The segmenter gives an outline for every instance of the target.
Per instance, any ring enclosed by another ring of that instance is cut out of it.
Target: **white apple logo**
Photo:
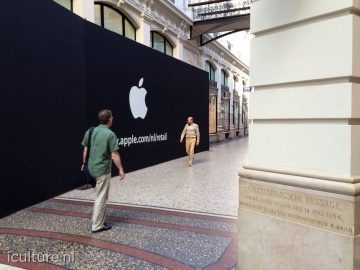
[[[143,119],[146,117],[147,111],[148,109],[145,102],[145,97],[147,93],[146,89],[142,88],[141,87],[143,83],[143,78],[141,78],[138,86],[133,86],[130,91],[129,96],[130,107],[132,114],[135,119],[139,118],[139,117]]]

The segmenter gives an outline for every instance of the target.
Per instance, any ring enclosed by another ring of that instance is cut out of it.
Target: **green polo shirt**
[[[107,174],[111,172],[111,166],[112,162],[111,153],[112,152],[119,150],[117,138],[114,132],[110,130],[108,126],[100,124],[93,131],[91,138],[91,142],[90,153],[88,163],[88,167],[90,174],[94,177],[98,177],[102,175]],[[85,134],[82,143],[83,146],[88,146],[89,130]]]

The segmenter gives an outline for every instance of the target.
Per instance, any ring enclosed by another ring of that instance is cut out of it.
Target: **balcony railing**
[[[209,80],[209,86],[216,87],[217,87],[217,82],[212,80]]]
[[[189,4],[189,7],[192,7],[193,13],[193,17],[194,21],[198,21],[214,19],[222,18],[226,17],[242,15],[246,15],[250,14],[250,4],[255,0],[213,0],[211,1]]]
[[[221,85],[221,90],[225,91],[229,91],[229,87],[225,85]]]

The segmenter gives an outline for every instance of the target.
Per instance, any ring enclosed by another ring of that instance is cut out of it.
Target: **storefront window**
[[[215,96],[210,96],[209,99],[209,133],[212,134],[216,133],[217,131],[217,97]]]
[[[223,108],[224,112],[223,123],[223,128],[225,131],[229,131],[230,129],[230,100],[231,99],[227,98],[223,100]]]
[[[94,10],[94,20],[95,24],[131,39],[136,41],[136,29],[128,19],[118,10],[106,4],[100,3],[95,3]]]
[[[211,63],[207,61],[205,63],[205,69],[209,74],[209,80],[213,81],[217,81],[215,79],[215,69]]]
[[[240,128],[240,105],[239,101],[234,101],[233,108],[233,124],[235,128],[235,130],[239,130]]]
[[[166,54],[170,56],[173,56],[173,48],[169,41],[162,35],[157,32],[153,31],[151,33],[151,42],[152,48]]]
[[[173,49],[170,43],[166,41],[165,44],[165,53],[170,56],[174,55],[173,54]]]
[[[71,11],[73,11],[73,0],[53,0],[57,3],[61,5]]]
[[[102,26],[101,19],[101,9],[100,5],[94,5],[94,23],[100,26]]]
[[[136,33],[135,29],[131,23],[127,20],[125,20],[125,36],[130,39],[135,40],[136,38]]]
[[[228,76],[224,70],[221,70],[221,84],[225,86],[228,86]]]
[[[107,7],[108,6],[103,6],[104,23],[103,27],[107,29],[117,33],[121,35],[123,35],[124,31],[123,23],[123,16],[111,8]]]

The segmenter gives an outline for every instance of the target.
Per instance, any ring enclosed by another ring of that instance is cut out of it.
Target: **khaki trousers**
[[[109,193],[110,183],[111,177],[111,173],[97,177],[96,178],[96,186],[97,196],[94,205],[92,220],[92,231],[95,231],[100,229],[103,227],[105,220],[106,207],[108,199]]]
[[[194,158],[194,150],[196,142],[196,138],[195,137],[191,138],[193,137],[187,137],[186,140],[186,153],[188,154],[189,158],[189,164],[192,164],[192,162]]]

